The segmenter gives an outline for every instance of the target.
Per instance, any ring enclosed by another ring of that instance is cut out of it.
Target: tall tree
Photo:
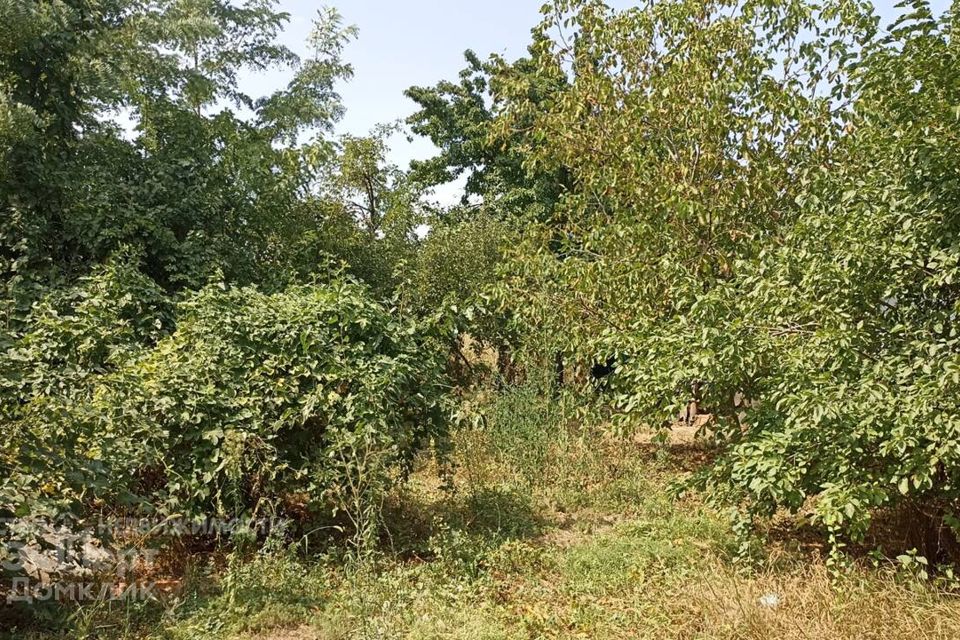
[[[443,81],[432,87],[411,87],[405,94],[421,108],[406,120],[414,133],[427,137],[440,149],[440,153],[432,159],[411,162],[413,176],[429,185],[444,184],[466,175],[463,204],[469,204],[472,198],[479,198],[505,216],[532,216],[538,219],[549,218],[560,195],[571,186],[566,172],[561,168],[548,171],[531,170],[520,147],[531,131],[521,124],[509,130],[499,130],[492,126],[498,116],[507,106],[507,96],[502,90],[504,84],[526,82],[526,98],[538,104],[546,105],[559,98],[568,84],[563,73],[545,73],[528,57],[509,63],[497,56],[483,62],[474,52],[467,50],[464,55],[468,66],[461,71],[458,82]]]
[[[276,39],[288,16],[275,10],[273,0],[249,0],[241,4],[220,0],[110,0],[55,0],[48,2],[8,0],[0,4],[0,22],[5,30],[0,56],[0,134],[3,177],[0,187],[0,273],[10,299],[31,300],[35,287],[73,280],[125,244],[142,246],[144,270],[169,289],[200,284],[218,270],[236,281],[262,281],[291,268],[285,246],[309,222],[298,209],[298,200],[308,193],[318,164],[332,157],[332,144],[320,137],[300,144],[304,130],[328,130],[343,111],[334,84],[352,74],[350,66],[340,61],[343,44],[354,34],[333,11],[321,12],[311,39],[312,55],[302,62]],[[278,67],[292,68],[294,77],[286,88],[264,98],[245,95],[238,87],[239,73]]]

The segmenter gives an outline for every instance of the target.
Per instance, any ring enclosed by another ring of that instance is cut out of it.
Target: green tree
[[[86,273],[125,243],[144,247],[143,269],[169,290],[201,284],[219,270],[239,282],[261,281],[293,268],[284,247],[307,224],[296,204],[311,189],[317,166],[332,156],[332,145],[319,137],[303,145],[296,142],[304,131],[329,129],[342,110],[333,84],[352,72],[339,58],[344,42],[353,35],[332,11],[321,14],[311,39],[314,54],[302,62],[276,40],[287,16],[274,10],[272,1],[254,0],[240,4],[215,0],[166,0],[154,3],[8,0],[0,5],[0,19],[6,34],[0,54],[3,180],[0,186],[2,277],[10,300],[21,306],[38,295],[35,288],[67,282]],[[288,88],[258,99],[244,94],[236,86],[239,72],[290,66],[295,74]]]
[[[403,276],[403,264],[411,258],[419,245],[418,229],[422,229],[430,208],[425,199],[428,190],[406,172],[388,161],[388,139],[397,130],[394,125],[378,127],[367,137],[345,135],[338,141],[333,157],[320,169],[316,183],[316,193],[305,198],[304,205],[312,226],[299,241],[303,264],[327,266],[333,273],[342,270],[371,286],[378,297],[385,299],[393,296]]]
[[[523,98],[526,84],[504,85],[512,99],[495,125],[507,132],[521,122],[535,122],[524,152],[535,170],[568,169],[576,186],[559,203],[557,226],[529,225],[501,290],[531,341],[587,361],[616,357],[612,402],[624,426],[668,427],[692,395],[713,414],[725,454],[703,480],[750,516],[770,516],[779,506],[799,511],[815,496],[815,515],[836,537],[862,535],[874,508],[905,505],[924,515],[932,537],[957,509],[954,415],[956,343],[955,234],[957,137],[956,8],[937,18],[925,2],[910,3],[902,20],[883,33],[868,6],[842,1],[816,6],[798,3],[680,0],[619,12],[588,0],[547,6],[536,59],[549,76],[557,67],[569,70],[571,87],[549,107]]]
[[[406,119],[414,133],[427,137],[441,150],[438,156],[424,161],[413,161],[410,167],[415,178],[430,186],[448,183],[466,174],[463,203],[468,205],[472,197],[482,198],[488,208],[495,208],[501,216],[531,216],[541,219],[549,218],[561,193],[570,186],[566,173],[562,168],[546,172],[532,172],[524,163],[526,156],[521,149],[522,142],[530,136],[529,122],[520,123],[507,132],[492,127],[497,117],[507,106],[507,99],[500,91],[500,84],[509,81],[526,83],[526,100],[545,105],[556,99],[566,89],[566,78],[559,72],[547,73],[527,57],[510,64],[496,56],[485,62],[469,49],[465,54],[467,66],[460,74],[459,82],[442,81],[433,87],[411,87],[405,94],[421,108]]]

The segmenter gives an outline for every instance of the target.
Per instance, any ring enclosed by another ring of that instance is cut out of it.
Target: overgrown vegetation
[[[118,317],[109,300],[86,293],[76,308],[62,310],[52,336],[42,320],[8,354],[7,369],[34,372],[5,401],[11,432],[19,438],[7,446],[21,450],[18,467],[4,480],[4,509],[16,513],[71,511],[81,516],[93,505],[124,505],[166,518],[175,515],[192,518],[274,514],[283,496],[296,492],[308,505],[332,494],[338,506],[369,501],[368,491],[386,480],[391,468],[442,435],[443,357],[435,339],[394,318],[359,286],[333,282],[327,285],[295,287],[269,296],[249,287],[230,289],[210,285],[179,305],[176,331],[149,348],[132,352],[121,345],[89,344],[89,332],[113,329]],[[86,354],[86,345],[100,351]]]
[[[14,634],[52,634],[60,624],[76,637],[232,637],[291,629],[306,637],[886,637],[957,636],[953,601],[960,521],[960,343],[957,336],[960,186],[960,7],[908,0],[888,26],[861,0],[666,0],[617,11],[596,0],[555,0],[544,6],[526,57],[513,61],[469,53],[459,79],[406,92],[419,108],[405,123],[440,151],[406,169],[389,163],[390,124],[363,136],[332,136],[343,109],[336,86],[353,74],[342,53],[356,33],[333,9],[319,12],[304,60],[279,43],[287,17],[269,0],[0,0],[0,543],[30,551],[109,517],[147,518],[156,527],[139,537],[117,530],[96,543],[154,549],[162,559],[134,568],[178,592],[148,603],[71,603],[6,609]],[[153,535],[168,523],[268,517],[270,528],[229,535]],[[284,69],[291,81],[272,95],[247,95],[238,78],[266,69]],[[431,189],[465,175],[463,200],[449,208],[430,203]],[[0,595],[25,569],[7,562]]]
[[[528,226],[506,294],[525,297],[525,325],[545,329],[555,348],[588,361],[617,360],[614,403],[625,426],[667,427],[691,396],[712,415],[724,455],[703,474],[703,483],[753,517],[769,517],[779,508],[808,509],[837,536],[862,537],[875,508],[920,503],[934,533],[955,522],[955,426],[956,294],[954,282],[959,115],[955,11],[936,17],[924,3],[907,3],[901,21],[882,32],[866,6],[843,2],[800,8],[789,3],[660,2],[650,8],[615,12],[589,2],[563,5],[542,24],[535,54],[544,74],[570,68],[572,87],[548,107],[524,98],[528,83],[521,77],[510,85],[501,127],[535,118],[528,160],[533,167],[567,167],[576,186],[562,197],[554,223]],[[574,47],[546,37],[565,24],[577,34]]]
[[[541,409],[537,424],[514,412],[519,397],[489,400],[497,421],[457,431],[454,450],[455,482],[443,487],[433,458],[422,458],[408,483],[394,488],[384,506],[384,536],[375,553],[359,565],[345,560],[342,550],[277,531],[260,550],[235,551],[226,557],[194,557],[179,591],[145,607],[135,602],[88,605],[51,624],[77,637],[316,639],[358,637],[470,638],[587,637],[608,638],[950,638],[959,632],[956,601],[917,581],[912,568],[895,562],[866,563],[832,575],[817,542],[775,536],[762,561],[748,568],[734,561],[738,543],[724,515],[693,494],[677,499],[674,488],[710,457],[710,448],[692,441],[689,431],[666,448],[567,422],[562,412]],[[501,445],[503,433],[513,434],[508,447]]]

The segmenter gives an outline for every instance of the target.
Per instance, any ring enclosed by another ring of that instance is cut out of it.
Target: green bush
[[[5,477],[0,483],[0,514],[40,513],[53,516],[81,498],[93,486],[105,487],[110,461],[104,460],[96,427],[79,417],[91,408],[97,389],[109,375],[118,374],[172,329],[174,306],[159,287],[137,269],[137,261],[131,253],[116,257],[67,289],[55,289],[34,305],[19,329],[8,336],[9,347],[0,354],[0,417],[5,423],[0,435],[0,461]]]
[[[20,514],[70,508],[82,514],[92,506],[114,508],[124,505],[164,516],[270,514],[284,498],[296,493],[313,506],[332,504],[347,509],[359,507],[400,473],[415,452],[443,433],[444,357],[432,332],[400,319],[372,300],[363,286],[338,282],[323,286],[299,286],[269,296],[253,288],[207,287],[179,305],[175,332],[87,376],[82,387],[55,388],[34,381],[30,393],[8,394],[5,404],[11,417],[3,444],[4,463],[11,471],[0,486],[1,509]],[[55,354],[61,372],[89,366],[88,353],[110,354],[119,329],[106,323],[89,335],[70,329],[86,316],[78,310],[101,305],[82,295],[73,316],[45,316],[5,355],[19,371],[41,366]],[[136,324],[129,324],[129,339],[137,336]]]

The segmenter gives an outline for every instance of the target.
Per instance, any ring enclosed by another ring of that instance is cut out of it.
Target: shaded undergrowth
[[[154,604],[85,606],[29,637],[298,640],[344,638],[873,638],[960,638],[960,602],[899,570],[855,565],[833,576],[820,556],[817,530],[806,528],[804,544],[782,545],[774,535],[757,561],[746,565],[735,557],[737,543],[726,517],[690,492],[679,494],[674,488],[712,454],[707,446],[694,441],[655,446],[640,438],[621,438],[562,420],[548,404],[526,406],[521,426],[511,416],[522,404],[512,397],[510,411],[494,406],[482,421],[456,432],[453,459],[440,466],[433,458],[421,460],[408,483],[395,491],[383,507],[381,537],[361,554],[340,544],[307,544],[276,535],[260,551],[194,558],[185,564],[181,593]],[[506,438],[502,428],[516,430]]]

